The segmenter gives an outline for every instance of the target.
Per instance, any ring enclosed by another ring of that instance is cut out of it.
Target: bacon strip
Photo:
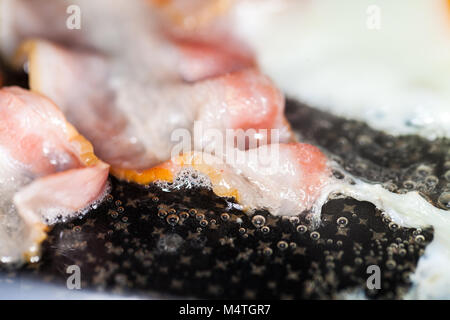
[[[272,214],[295,215],[311,209],[320,195],[321,189],[331,181],[330,170],[327,164],[327,158],[319,149],[311,145],[298,143],[291,144],[273,144],[263,146],[243,152],[236,150],[235,158],[229,155],[224,159],[216,157],[206,153],[192,152],[177,156],[166,162],[147,170],[136,177],[124,171],[115,171],[116,175],[123,179],[143,183],[149,183],[161,181],[174,183],[177,176],[185,169],[190,169],[209,178],[212,189],[218,196],[233,197],[246,209],[268,208]],[[195,178],[191,184],[195,185]]]
[[[40,41],[31,41],[24,44],[19,52],[19,56],[28,57],[31,89],[47,96],[57,103],[72,123],[93,143],[100,158],[118,169],[135,170],[144,170],[170,158],[172,148],[177,144],[171,136],[177,129],[184,128],[193,134],[195,121],[200,122],[205,129],[217,129],[225,135],[227,129],[240,130],[255,129],[247,143],[239,145],[240,149],[245,149],[252,143],[260,144],[269,143],[273,130],[279,130],[279,142],[292,142],[293,137],[288,124],[284,117],[284,98],[268,78],[255,69],[246,69],[192,84],[181,82],[158,82],[150,76],[141,79],[127,72],[114,71],[117,66],[115,60],[89,53],[72,51],[48,42]],[[193,144],[201,147],[205,146],[202,133]]]
[[[0,90],[0,191],[1,195],[0,218],[0,257],[2,261],[17,262],[24,258],[34,261],[38,254],[39,243],[46,237],[47,224],[55,222],[58,218],[67,219],[87,208],[95,201],[100,200],[105,191],[109,167],[94,155],[92,145],[69,124],[59,109],[48,99],[38,94],[16,87],[7,87]]]
[[[56,3],[50,3],[46,0],[0,0],[0,22],[2,20],[0,52],[9,60],[22,42],[32,38],[44,39],[73,48],[89,48],[134,64],[134,68],[143,69],[160,78],[169,79],[177,78],[189,81],[196,81],[255,66],[256,62],[248,49],[243,46],[234,36],[223,31],[208,30],[208,37],[192,32],[186,33],[174,32],[172,24],[167,25],[162,9],[157,9],[146,0],[134,0],[120,1],[111,6],[109,0],[61,0]],[[70,29],[65,25],[69,15],[65,10],[74,5],[80,8],[82,16],[80,29]],[[209,1],[203,4],[210,8]],[[121,28],[110,28],[113,24]]]

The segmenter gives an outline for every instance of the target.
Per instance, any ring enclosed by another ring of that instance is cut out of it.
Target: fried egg
[[[313,107],[353,119],[363,120],[374,128],[394,134],[419,134],[431,139],[450,135],[450,13],[448,0],[406,0],[388,1],[351,0],[343,2],[322,0],[282,1],[267,0],[256,3],[252,1],[241,1],[235,9],[236,28],[255,51],[262,68],[286,94]]]

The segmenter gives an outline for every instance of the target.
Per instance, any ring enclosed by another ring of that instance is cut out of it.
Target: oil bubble
[[[298,232],[302,234],[306,233],[307,231],[307,227],[304,225],[300,225],[296,228],[297,232]]]
[[[266,256],[271,256],[273,252],[273,250],[271,248],[267,247],[263,249],[263,254]]]
[[[286,250],[288,247],[288,243],[285,241],[280,241],[277,243],[277,247],[281,250]]]
[[[426,185],[431,188],[437,185],[439,181],[439,180],[436,176],[430,175],[431,176],[427,176],[425,180]]]
[[[403,182],[403,186],[405,189],[412,190],[416,187],[416,183],[414,181],[410,180],[407,180]]]
[[[347,226],[348,222],[348,219],[345,217],[339,217],[337,220],[337,222],[338,226],[343,227]]]
[[[399,227],[396,223],[392,222],[390,222],[389,225],[388,224],[390,230],[393,231],[397,231]]]
[[[180,213],[180,218],[184,220],[189,218],[189,216],[188,212],[184,211]]]
[[[205,215],[201,213],[195,215],[195,219],[198,221],[204,220],[205,219]]]
[[[310,235],[311,239],[316,240],[320,239],[320,233],[316,231],[313,232],[312,231]]]
[[[416,243],[421,244],[424,242],[425,242],[425,237],[422,235],[418,235],[416,236],[415,236],[414,240]]]
[[[417,167],[416,170],[417,173],[422,176],[426,176],[430,174],[432,172],[432,168],[426,165],[421,165]]]
[[[270,228],[268,226],[264,226],[261,228],[261,232],[264,234],[268,234],[270,232]]]
[[[169,215],[168,215],[166,220],[169,225],[173,226],[177,225],[179,221],[179,217],[175,214],[171,214]]]
[[[158,213],[158,217],[162,219],[166,217],[167,215],[167,211],[163,210],[159,210]]]
[[[447,210],[449,210],[450,208],[450,192],[444,192],[439,196],[438,201],[439,206]]]
[[[389,181],[385,183],[384,182],[383,187],[391,192],[395,192],[397,189],[397,185],[391,181]]]
[[[265,224],[266,220],[264,216],[260,215],[256,215],[251,219],[252,223],[256,228],[260,228]]]

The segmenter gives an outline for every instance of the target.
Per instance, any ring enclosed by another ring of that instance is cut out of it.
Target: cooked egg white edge
[[[389,191],[380,184],[371,184],[352,177],[354,185],[342,180],[335,180],[325,188],[317,202],[316,207],[320,209],[332,193],[337,193],[354,198],[360,201],[367,201],[372,203],[379,209],[388,214],[392,221],[402,227],[417,228],[434,227],[434,239],[426,246],[424,255],[420,257],[416,270],[411,276],[413,286],[408,292],[404,299],[417,299],[450,298],[450,274],[447,269],[450,264],[450,212],[434,207],[415,191],[404,194],[396,194]]]
[[[369,29],[366,25],[368,17],[367,10],[375,1],[363,0],[336,1],[318,0],[311,1],[263,0],[258,2],[244,1],[236,7],[234,15],[236,30],[254,49],[262,68],[286,94],[310,105],[345,117],[363,120],[373,127],[394,134],[409,134],[416,133],[431,139],[441,136],[450,137],[450,11],[445,0],[398,0],[394,1],[380,0],[375,3],[381,11],[380,30]]]

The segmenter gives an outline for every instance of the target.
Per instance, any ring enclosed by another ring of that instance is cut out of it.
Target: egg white
[[[265,0],[261,1],[244,1],[235,10],[236,30],[255,50],[263,70],[271,76],[286,94],[310,105],[339,115],[364,121],[373,127],[395,134],[419,134],[431,139],[442,136],[450,137],[450,10],[446,0],[365,0],[333,1],[322,0],[280,1]],[[379,14],[379,29],[373,29],[374,5]]]

